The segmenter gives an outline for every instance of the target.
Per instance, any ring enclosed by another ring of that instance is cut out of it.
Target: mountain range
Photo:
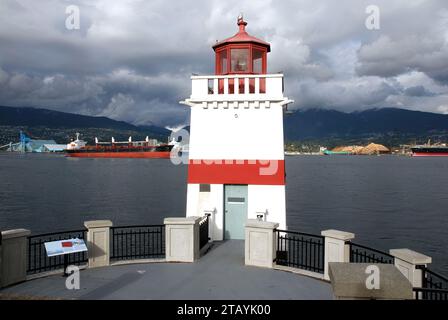
[[[371,140],[395,143],[403,143],[410,139],[437,137],[441,139],[448,139],[448,115],[402,109],[384,108],[346,113],[334,110],[318,109],[307,109],[287,113],[284,118],[285,141],[302,141],[306,140],[323,141],[350,141]],[[63,129],[66,135],[60,135],[61,140],[66,140],[73,130],[79,130],[93,140],[99,131],[106,140],[113,134],[124,138],[128,135],[149,136],[165,140],[170,135],[170,130],[156,126],[138,126],[122,121],[118,121],[103,117],[95,117],[28,107],[0,107],[0,125],[4,131],[7,126],[10,130],[15,130],[13,134],[17,134],[15,128],[23,128],[36,132],[35,138],[49,138]],[[5,137],[5,141],[11,138]]]
[[[329,138],[333,137],[340,138],[345,138],[377,136],[395,136],[400,135],[420,137],[419,136],[448,135],[448,115],[394,108],[383,108],[381,109],[372,109],[348,113],[333,110],[315,109],[299,110],[286,115],[284,119],[284,127],[286,140],[291,141],[296,141],[306,139],[310,139]]]

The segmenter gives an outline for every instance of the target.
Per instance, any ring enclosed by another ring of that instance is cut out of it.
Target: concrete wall
[[[17,229],[4,231],[2,233],[1,257],[0,260],[1,264],[0,269],[0,287],[4,287],[13,284],[21,282],[26,280],[27,260],[27,238],[30,234],[30,231],[25,229]]]

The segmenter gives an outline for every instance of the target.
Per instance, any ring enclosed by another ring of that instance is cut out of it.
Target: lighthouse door
[[[224,195],[225,199],[224,204],[225,208],[224,209],[224,239],[244,239],[244,226],[247,219],[247,196],[248,192],[247,189],[247,185],[225,185]]]

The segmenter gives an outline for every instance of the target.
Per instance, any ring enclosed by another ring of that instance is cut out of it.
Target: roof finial
[[[237,24],[239,27],[240,32],[244,32],[245,31],[245,27],[247,24],[247,22],[245,22],[243,17],[243,13],[241,12],[238,17],[237,20]]]

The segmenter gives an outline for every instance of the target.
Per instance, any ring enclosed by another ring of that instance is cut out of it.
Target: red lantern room
[[[224,76],[237,75],[255,75],[267,73],[267,53],[270,52],[270,44],[262,40],[248,34],[246,30],[247,22],[245,22],[241,14],[236,21],[239,27],[239,31],[232,37],[216,43],[213,48],[216,53],[215,74]],[[229,85],[228,92],[234,94],[234,81],[238,81],[239,85],[239,92],[244,92],[244,78],[238,77],[235,78],[231,77],[228,81]],[[249,93],[254,93],[255,83],[255,78],[249,78]],[[224,89],[224,79],[219,79],[219,93],[223,95]],[[265,93],[265,80],[263,77],[260,81],[260,93]]]
[[[216,53],[216,64],[215,71],[216,75],[245,74],[266,74],[267,70],[267,52],[270,52],[270,44],[248,34],[245,29],[247,24],[241,14],[238,18],[237,23],[239,30],[234,36],[216,43],[213,48]]]

